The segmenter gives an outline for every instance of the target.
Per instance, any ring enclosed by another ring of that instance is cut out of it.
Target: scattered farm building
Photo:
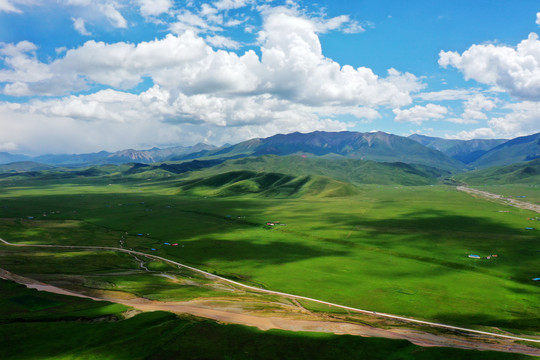
[[[478,259],[482,258],[478,255],[471,254],[467,256],[470,258],[477,259]]]

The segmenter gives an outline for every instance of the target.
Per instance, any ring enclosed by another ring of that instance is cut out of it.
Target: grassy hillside
[[[411,165],[403,163],[381,163],[343,158],[335,159],[312,157],[267,155],[263,156],[228,160],[222,159],[185,161],[177,163],[165,163],[152,165],[139,163],[119,165],[106,165],[75,169],[63,168],[55,168],[48,170],[31,170],[33,166],[25,166],[19,169],[23,172],[12,172],[13,167],[5,168],[11,172],[0,173],[0,178],[8,182],[41,181],[49,181],[87,178],[95,183],[123,183],[156,180],[190,179],[180,184],[180,188],[187,194],[197,194],[207,196],[229,196],[247,194],[258,194],[264,196],[299,196],[303,195],[340,196],[348,196],[356,193],[355,187],[350,184],[423,185],[438,183],[440,177],[449,176],[450,172],[420,165]]]
[[[5,164],[0,165],[0,173],[16,173],[34,171],[38,171],[51,169],[55,168],[52,166],[30,161],[23,161],[19,162],[16,162]]]
[[[133,164],[113,165],[109,164],[105,165],[99,165],[88,167],[74,168],[51,167],[47,170],[43,169],[38,169],[22,168],[20,172],[11,171],[2,173],[0,170],[0,179],[5,179],[12,182],[29,180],[36,181],[50,181],[67,179],[86,178],[92,178],[96,183],[116,181],[114,182],[123,182],[136,181],[142,178],[163,178],[170,177],[175,173],[168,169],[164,169],[164,166],[155,166],[138,163],[131,163]]]
[[[201,175],[211,175],[224,172],[245,170],[259,172],[274,172],[296,176],[305,176],[314,175],[323,176],[346,182],[360,184],[374,184],[389,185],[393,184],[406,185],[424,185],[437,183],[439,177],[448,176],[450,172],[424,166],[401,163],[379,163],[372,161],[367,161],[351,159],[328,159],[316,157],[282,156],[270,155],[229,160],[221,164],[200,172]]]
[[[515,138],[492,149],[471,164],[479,168],[482,168],[505,165],[521,162],[531,161],[540,157],[540,133],[531,135]]]
[[[215,175],[182,182],[180,187],[183,194],[206,196],[238,196],[250,194],[255,194],[267,197],[298,197],[304,195],[309,195],[323,197],[346,196],[354,195],[358,193],[354,186],[328,178],[319,176],[294,176],[278,173],[264,173],[249,171],[231,171]]]
[[[456,180],[464,182],[471,185],[492,185],[515,184],[529,184],[534,185],[540,184],[540,159],[535,160],[523,163],[518,163],[510,165],[493,167],[469,172],[455,176]]]
[[[293,197],[308,196],[329,197],[350,196],[358,194],[358,189],[352,184],[386,184],[409,185],[424,185],[437,183],[439,176],[451,174],[440,170],[423,166],[400,163],[378,163],[371,161],[367,161],[348,159],[330,160],[316,157],[310,158],[299,156],[282,156],[269,155],[231,160],[212,167],[191,173],[190,179],[180,182],[181,193],[188,195],[211,196],[237,196],[251,194],[268,197]]]

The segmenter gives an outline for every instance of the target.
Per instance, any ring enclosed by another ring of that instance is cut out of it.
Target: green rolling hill
[[[6,164],[0,164],[0,173],[18,173],[32,171],[39,171],[52,169],[55,167],[48,165],[31,161],[21,161],[17,162],[14,162]]]
[[[0,178],[16,180],[26,178],[48,180],[67,180],[77,178],[86,178],[94,182],[117,182],[136,181],[142,179],[171,180],[180,187],[182,193],[195,195],[214,196],[225,196],[254,195],[268,197],[290,197],[313,196],[329,197],[354,195],[358,192],[355,185],[364,184],[395,185],[404,185],[408,186],[436,184],[440,178],[450,176],[451,172],[421,165],[413,165],[400,162],[389,163],[343,158],[306,157],[294,155],[284,156],[266,155],[236,159],[196,160],[177,163],[165,163],[152,165],[137,163],[131,164],[94,166],[80,169],[56,168],[45,170],[32,170],[15,173],[11,172],[0,174]]]
[[[294,176],[278,173],[271,173],[247,171],[231,171],[212,176],[195,179],[184,182],[180,186],[182,194],[219,197],[249,195],[249,194],[266,197],[281,197],[286,198],[306,196],[325,197],[338,197],[354,195],[359,193],[355,186],[326,177],[312,175],[298,176]]]
[[[371,161],[344,159],[305,158],[301,156],[282,156],[269,155],[230,160],[216,166],[191,173],[189,180],[182,180],[179,186],[183,194],[206,196],[236,196],[249,194],[267,197],[299,197],[303,196],[334,197],[356,195],[358,191],[354,184],[409,185],[425,185],[437,183],[439,177],[451,174],[434,168],[402,163],[379,163]]]
[[[471,164],[472,165],[479,168],[485,168],[493,166],[507,165],[520,162],[524,162],[540,158],[540,133],[521,137],[513,139],[495,147],[486,153]]]
[[[285,156],[269,155],[229,160],[217,166],[201,171],[202,174],[215,174],[230,171],[248,170],[258,172],[274,172],[297,176],[315,175],[329,177],[340,181],[359,184],[375,184],[424,185],[436,183],[438,178],[448,176],[449,172],[425,166],[405,164],[400,162],[390,163],[381,163],[370,161],[342,158],[336,159],[312,158],[293,155]]]
[[[492,185],[515,184],[527,184],[536,185],[540,184],[540,159],[536,159],[525,163],[519,163],[503,166],[498,166],[469,172],[455,176],[456,180],[464,182],[471,185]]]

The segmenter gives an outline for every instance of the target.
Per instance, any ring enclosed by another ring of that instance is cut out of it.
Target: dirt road
[[[339,320],[321,320],[321,315],[307,316],[291,318],[283,316],[263,316],[232,309],[228,307],[217,307],[214,301],[197,300],[184,302],[166,302],[154,301],[142,298],[113,298],[109,297],[99,298],[70,291],[32,279],[14,274],[0,268],[0,278],[14,281],[39,290],[66,295],[81,297],[101,301],[109,301],[129,306],[141,311],[166,311],[179,314],[189,314],[222,322],[256,327],[262,330],[277,329],[289,331],[321,332],[352,335],[367,337],[380,337],[407,340],[419,346],[432,346],[451,347],[474,350],[509,352],[535,356],[540,356],[540,350],[506,340],[496,342],[492,339],[480,336],[467,337],[449,334],[435,334],[403,328],[391,328],[385,329]]]
[[[499,339],[540,343],[540,339],[527,338],[458,327],[445,324],[426,321],[390,314],[354,308],[307,297],[259,288],[247,285],[231,280],[158,256],[121,248],[85,246],[40,245],[12,244],[0,238],[0,242],[10,246],[82,249],[93,250],[117,251],[159,260],[200,273],[210,278],[218,279],[255,292],[277,295],[289,299],[309,301],[376,317],[402,321],[403,322],[440,328],[483,338],[483,341],[461,340],[463,344],[457,345],[460,340],[440,341],[442,336],[408,330],[398,331],[381,330],[356,324],[337,325],[333,322],[320,322],[315,323],[311,321],[304,323],[289,319],[260,317],[252,315],[240,314],[236,312],[219,310],[198,306],[191,302],[177,303],[160,302],[143,299],[100,299],[121,303],[144,311],[153,310],[161,310],[179,313],[188,313],[220,321],[236,323],[258,327],[262,329],[277,328],[287,330],[323,331],[352,334],[366,336],[379,336],[397,338],[404,338],[421,346],[449,346],[473,349],[495,349],[484,341]],[[531,355],[540,356],[540,349],[533,348],[513,343],[509,345],[497,344],[497,351],[517,352]],[[47,284],[39,284],[43,290],[55,292],[55,287],[44,288]],[[369,330],[378,334],[369,335]],[[88,297],[79,293],[78,296]]]
[[[492,200],[496,200],[504,202],[508,204],[522,209],[534,211],[540,213],[540,205],[533,204],[517,200],[513,198],[505,197],[501,195],[491,193],[463,186],[457,186],[456,188],[457,190],[480,196],[484,198]]]

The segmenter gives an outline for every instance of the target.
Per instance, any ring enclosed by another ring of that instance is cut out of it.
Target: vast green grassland
[[[35,182],[31,180],[3,182],[0,203],[0,236],[8,241],[31,244],[95,245],[118,246],[122,239],[126,247],[162,256],[250,284],[356,307],[477,328],[497,327],[520,333],[536,333],[540,327],[539,284],[531,280],[538,276],[539,231],[525,230],[533,213],[517,209],[509,213],[500,213],[507,207],[475,198],[445,186],[359,186],[354,196],[323,198],[308,195],[294,199],[261,197],[256,195],[229,197],[212,197],[185,195],[178,180],[159,181],[145,180],[110,184],[108,179],[76,178]],[[4,268],[20,273],[35,273],[40,270],[30,264],[8,264]],[[113,261],[112,253],[104,258],[104,271],[109,271]],[[483,259],[469,259],[468,254],[479,254]],[[72,266],[72,272],[88,270]],[[264,226],[268,222],[275,222],[276,226]],[[180,244],[171,247],[163,242]],[[128,260],[116,255],[119,262]],[[497,253],[497,258],[484,258]]]

